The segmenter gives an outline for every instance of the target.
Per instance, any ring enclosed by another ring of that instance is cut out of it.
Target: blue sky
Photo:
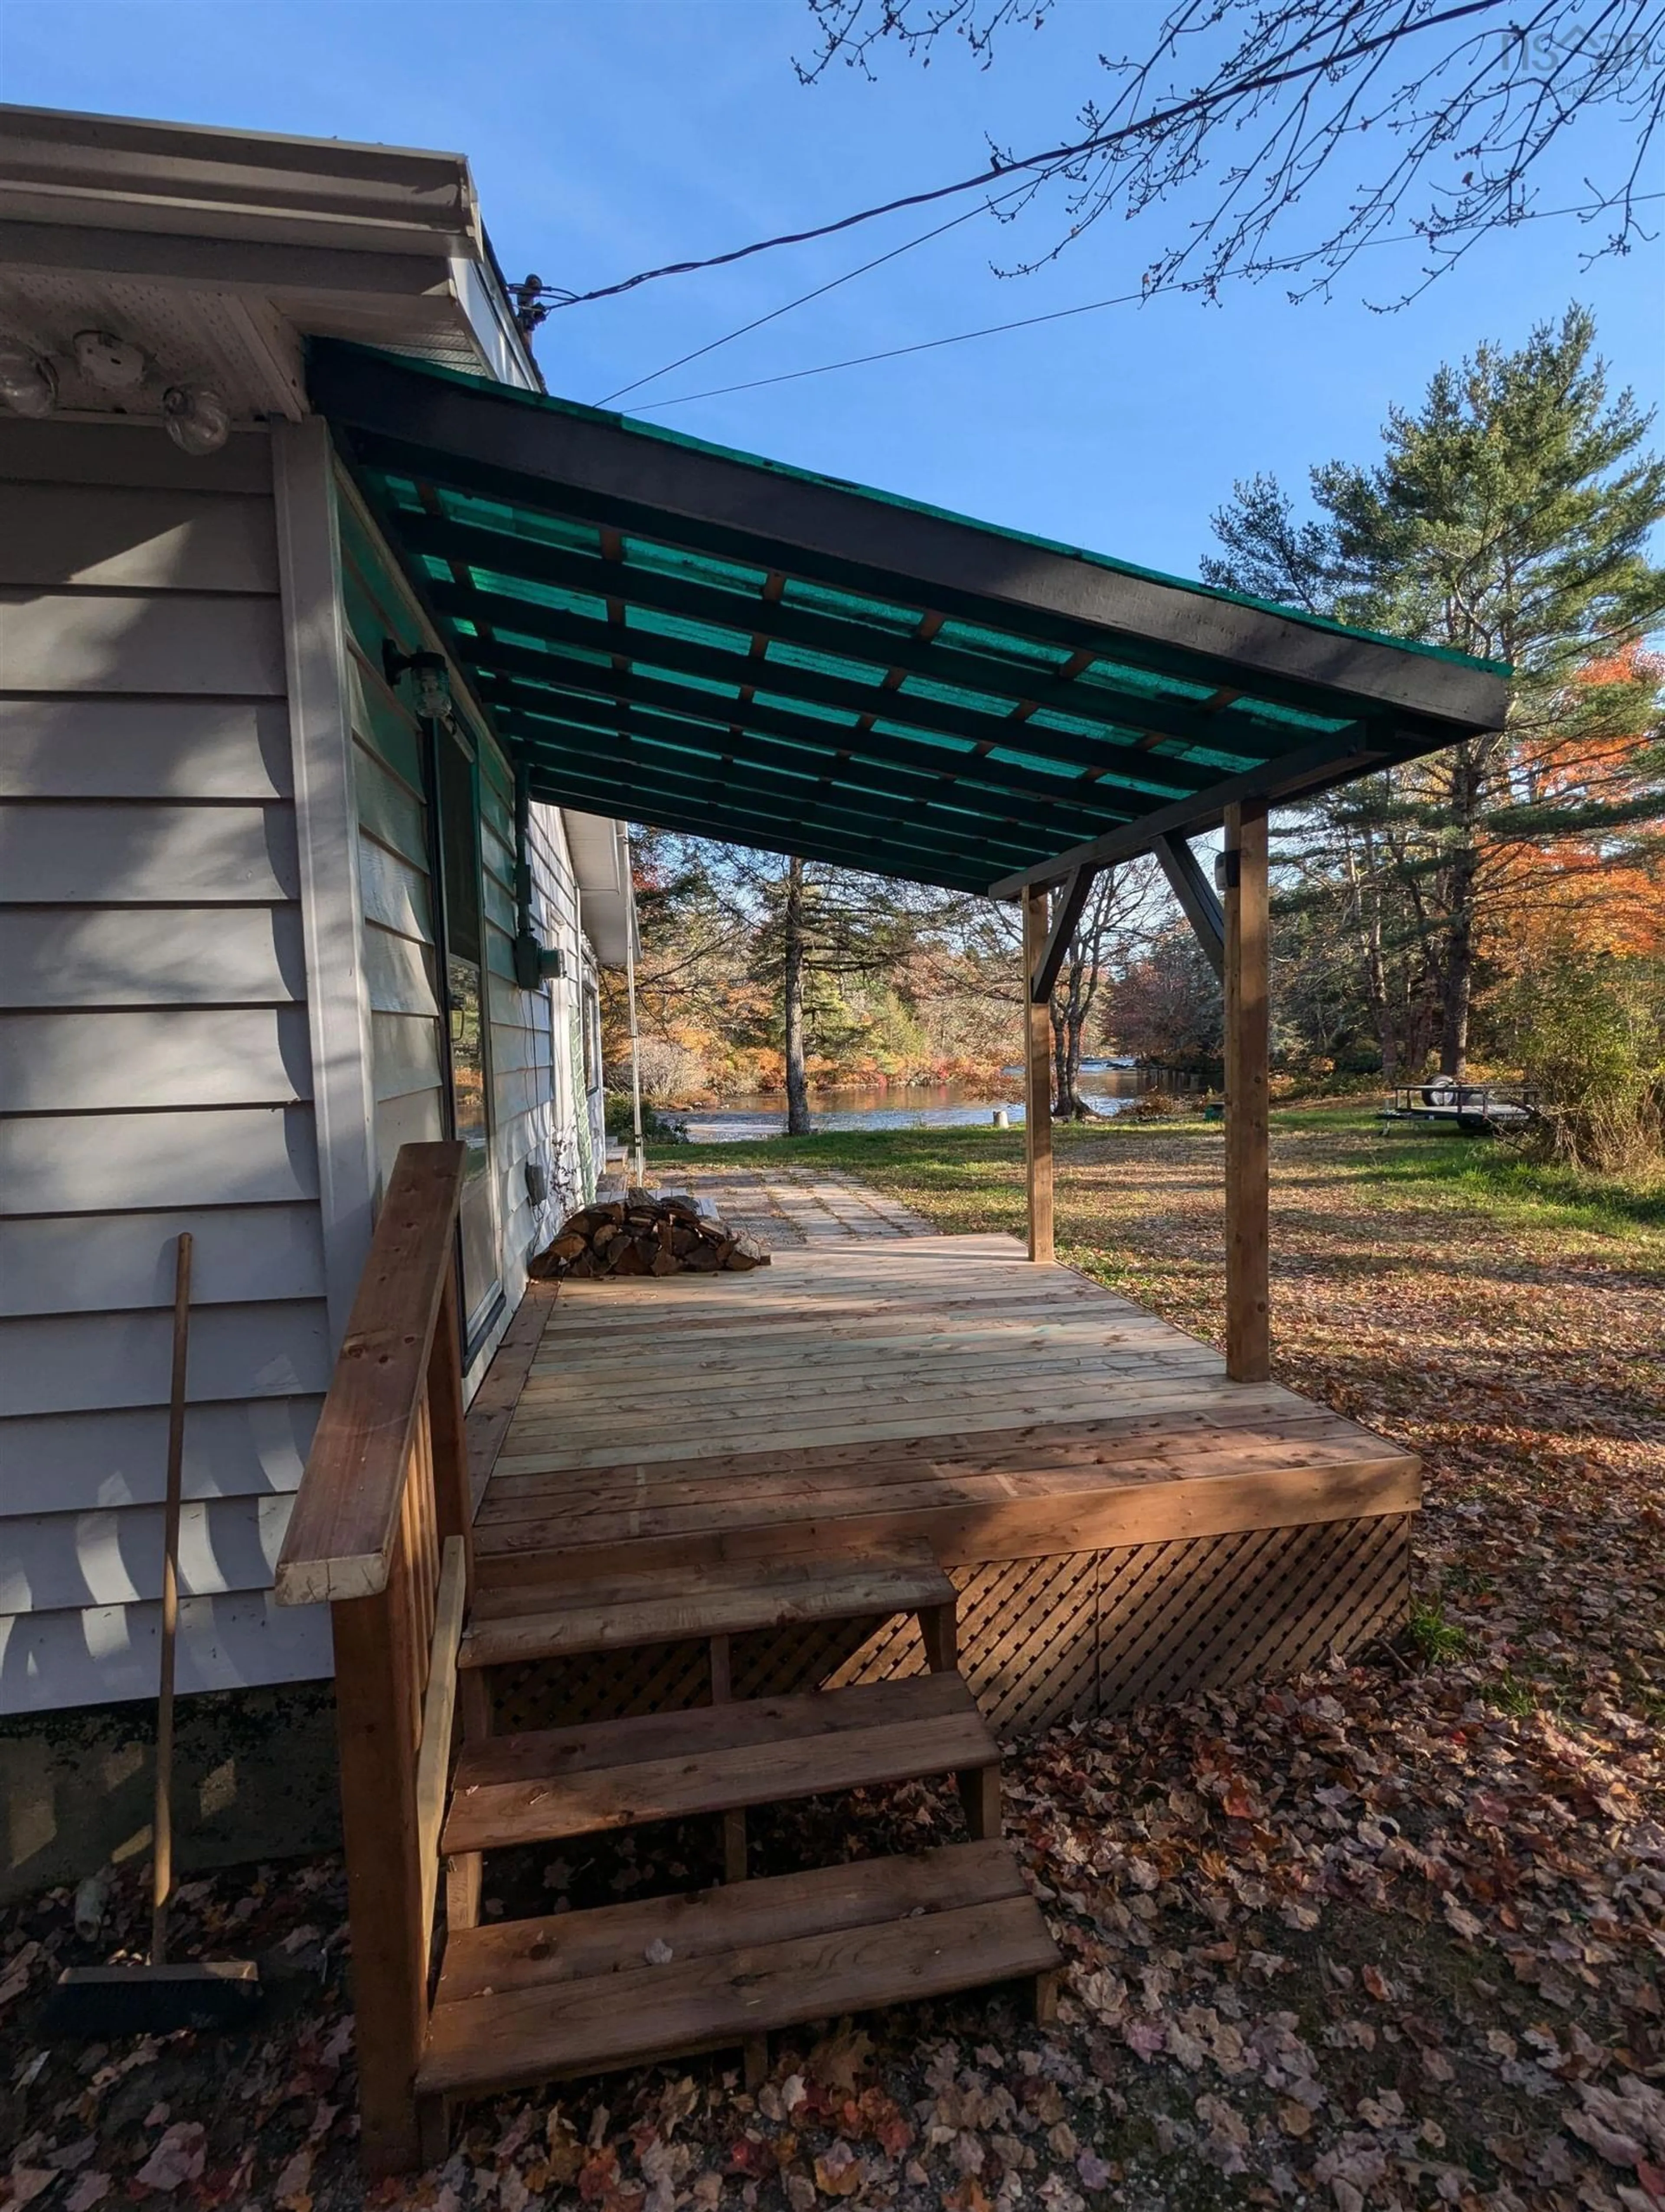
[[[445,6],[342,0],[327,6],[133,0],[0,1],[0,88],[14,101],[461,150],[470,156],[503,267],[581,289],[663,261],[708,253],[976,170],[988,134],[1013,147],[1068,137],[1099,47],[1158,16],[1144,0],[1106,9],[1067,0],[1048,29],[1012,39],[988,74],[946,52],[926,72],[890,54],[875,85],[844,70],[805,90],[791,67],[812,41],[799,0],[452,0]],[[1357,264],[1328,304],[1291,305],[1278,285],[1233,289],[1218,306],[1173,297],[842,372],[655,411],[654,421],[1174,572],[1191,574],[1209,543],[1208,517],[1237,477],[1267,468],[1297,487],[1314,461],[1371,457],[1389,403],[1415,401],[1432,368],[1488,337],[1513,343],[1576,297],[1591,306],[1613,374],[1652,404],[1662,382],[1665,248],[1582,266],[1592,234],[1565,222],[1534,224],[1485,243],[1458,274],[1394,315],[1369,309],[1414,279],[1414,249],[1380,250]],[[1150,223],[1103,222],[1041,275],[1001,281],[989,261],[1045,248],[1054,231],[1039,211],[1016,234],[979,219],[635,395],[665,398],[1133,290],[1154,246]],[[943,219],[915,212],[833,240],[556,314],[538,336],[539,357],[552,390],[590,402]],[[1571,142],[1542,179],[1543,205],[1577,202],[1599,159],[1597,120]]]

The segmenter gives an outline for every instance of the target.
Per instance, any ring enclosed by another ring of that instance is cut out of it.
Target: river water
[[[864,1086],[811,1091],[812,1127],[817,1133],[988,1125],[997,1107],[1005,1106],[1015,1127],[1024,1121],[1021,1077],[1014,1074],[981,1082],[944,1082]],[[716,1107],[675,1110],[671,1117],[686,1122],[690,1139],[696,1142],[742,1141],[785,1135],[786,1103],[782,1092],[735,1095]],[[1130,1103],[1144,1085],[1137,1071],[1084,1068],[1079,1082],[1082,1096],[1096,1113],[1111,1116]]]

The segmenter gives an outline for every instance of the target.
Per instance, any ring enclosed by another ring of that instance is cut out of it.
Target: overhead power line
[[[1019,191],[1029,189],[1025,185],[952,217],[943,223],[829,281],[684,356],[660,368],[611,392],[594,404],[603,408],[654,381],[867,273],[994,208]]]
[[[801,231],[775,235],[720,254],[666,264],[578,294],[557,287],[526,285],[520,290],[542,294],[559,309],[617,296],[662,278],[727,265],[775,248],[811,242],[893,213],[930,204],[1011,178],[1014,172],[1045,168],[1164,128],[1191,115],[1240,97],[1328,72],[1406,38],[1510,5],[1511,0],[1462,0],[1461,3],[1395,27],[1356,44],[1283,67],[1268,67],[1224,85],[1207,88],[1170,106],[1080,141],[990,165],[971,177],[896,198]],[[1300,52],[1299,42],[1285,54]]]
[[[1117,306],[1142,302],[1147,297],[1142,289],[860,356],[655,401],[644,401],[636,412],[653,411],[826,374],[1102,311]],[[1514,224],[1574,216],[1595,217],[1610,203],[1530,211],[1514,218]],[[1423,234],[1413,232],[1363,241],[1372,246],[1418,242]],[[1665,191],[1631,196],[1632,205],[1665,199]],[[1259,273],[1270,275],[1295,264],[1293,258],[1267,264]]]

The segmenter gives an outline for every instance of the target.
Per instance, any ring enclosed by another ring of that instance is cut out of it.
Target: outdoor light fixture
[[[0,396],[15,413],[31,418],[42,418],[52,412],[58,400],[58,377],[50,362],[36,353],[33,348],[18,340],[0,337]]]
[[[106,330],[88,329],[76,333],[71,343],[76,365],[82,375],[100,389],[112,392],[132,392],[143,383],[147,370],[146,356],[138,346]]]
[[[390,687],[396,689],[407,671],[415,675],[415,709],[420,718],[449,723],[453,714],[448,671],[443,654],[421,650],[406,655],[392,639],[384,638],[382,651],[383,671]]]
[[[162,412],[167,434],[184,453],[197,457],[213,453],[224,445],[230,431],[230,417],[225,404],[216,394],[206,388],[172,386],[162,395]]]

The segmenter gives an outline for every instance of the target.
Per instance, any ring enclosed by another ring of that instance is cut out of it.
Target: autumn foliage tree
[[[1576,306],[1513,351],[1486,343],[1461,365],[1438,369],[1419,409],[1392,410],[1376,464],[1332,463],[1312,471],[1310,517],[1267,476],[1241,483],[1214,523],[1222,550],[1203,564],[1208,580],[1372,629],[1509,663],[1514,673],[1507,726],[1323,798],[1297,813],[1285,849],[1289,897],[1340,914],[1389,1075],[1416,1073],[1430,1044],[1445,1075],[1465,1073],[1477,983],[1547,894],[1571,911],[1635,902],[1656,861],[1665,787],[1659,744],[1659,666],[1641,647],[1665,606],[1665,573],[1648,558],[1649,533],[1665,515],[1665,460],[1645,449],[1651,422],[1627,391],[1611,395],[1589,314]]]

